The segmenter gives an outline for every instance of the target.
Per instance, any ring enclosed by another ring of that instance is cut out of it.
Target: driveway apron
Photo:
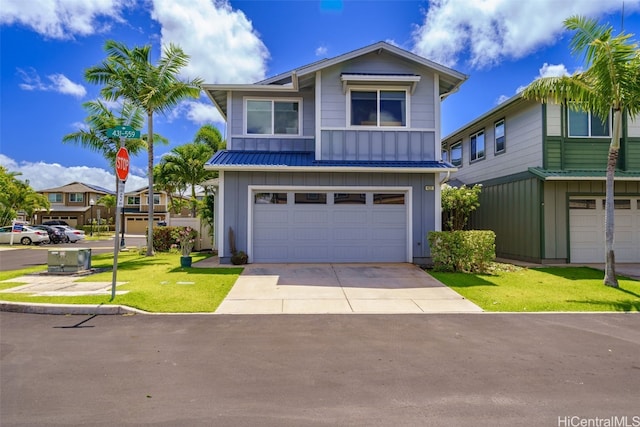
[[[482,312],[479,307],[444,285],[413,264],[403,263],[384,264],[249,264],[216,312],[224,314],[263,314],[274,313],[297,314],[347,313],[457,313]]]

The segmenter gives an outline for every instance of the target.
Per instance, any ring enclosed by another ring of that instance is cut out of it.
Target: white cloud
[[[328,49],[327,47],[322,45],[317,48],[316,47],[315,54],[317,56],[324,57],[327,55]]]
[[[83,98],[87,92],[84,86],[80,84],[72,82],[64,74],[53,74],[46,77],[51,83],[44,83],[38,73],[32,68],[27,71],[21,69],[17,69],[18,73],[24,82],[18,85],[24,90],[33,91],[51,91],[73,96],[77,98]]]
[[[181,102],[178,106],[174,108],[168,116],[168,121],[170,122],[183,116],[190,121],[198,125],[203,125],[209,123],[224,123],[224,120],[213,104],[196,101],[187,100]]]
[[[0,11],[0,25],[20,25],[28,27],[46,37],[54,39],[72,39],[75,35],[85,36],[110,30],[110,21],[123,22],[121,15],[122,9],[134,4],[135,0],[26,0],[2,0],[2,7]]]
[[[621,2],[594,0],[572,1],[544,0],[527,1],[517,0],[430,0],[422,25],[416,28],[413,34],[414,51],[422,56],[447,66],[455,66],[462,57],[468,57],[468,64],[475,69],[497,65],[505,59],[519,59],[544,46],[554,44],[563,30],[563,20],[572,15],[578,14],[590,17],[597,17],[620,9]],[[626,7],[637,8],[640,4],[640,0],[628,0]]]
[[[538,77],[544,78],[545,77],[557,77],[566,76],[570,75],[566,68],[564,64],[552,64],[544,63],[542,67],[540,68]]]
[[[566,68],[565,64],[552,64],[544,63],[542,67],[539,70],[539,74],[536,78],[554,77],[569,76],[570,74]],[[528,85],[519,86],[516,90],[516,94],[522,92]]]
[[[152,18],[161,24],[162,45],[177,44],[191,57],[189,64],[184,70],[184,74],[190,77],[201,77],[208,83],[252,83],[263,79],[266,73],[266,62],[269,57],[269,52],[243,11],[234,10],[226,0],[153,0]]]
[[[17,178],[23,181],[28,181],[30,186],[37,191],[60,186],[73,182],[82,182],[88,184],[96,185],[110,190],[115,191],[115,174],[100,168],[81,166],[66,167],[56,163],[51,164],[42,162],[18,162],[0,153],[0,165],[4,166],[9,172],[18,172],[22,174]],[[125,190],[128,191],[144,187],[148,184],[148,178],[130,174],[127,180]]]

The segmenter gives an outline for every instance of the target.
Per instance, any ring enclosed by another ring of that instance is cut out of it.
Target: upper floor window
[[[504,152],[506,147],[505,142],[506,142],[505,137],[505,122],[503,118],[494,124],[495,151],[496,154]]]
[[[246,133],[258,135],[300,135],[300,100],[276,100],[252,99],[246,101]]]
[[[160,203],[160,194],[153,193],[153,204],[155,205],[159,205]],[[148,204],[148,195],[146,195],[145,198],[145,203]]]
[[[470,137],[470,160],[471,162],[485,158],[485,140],[484,131],[480,131]]]
[[[442,150],[442,161],[445,162],[449,162],[449,154],[448,150]]]
[[[456,143],[451,145],[450,152],[451,160],[451,164],[455,166],[462,166],[462,142],[460,141]]]
[[[72,202],[83,202],[84,200],[84,194],[82,193],[70,193],[69,196],[69,201]]]
[[[379,127],[392,126],[399,127],[407,125],[407,90],[350,90],[350,124],[353,126],[381,126]]]
[[[568,120],[569,137],[610,137],[609,115],[603,120],[590,112],[586,112],[575,110],[569,107]]]
[[[128,196],[127,199],[127,205],[140,205],[140,197],[138,196]]]
[[[49,193],[48,196],[48,201],[51,203],[61,203],[63,202],[62,193]]]

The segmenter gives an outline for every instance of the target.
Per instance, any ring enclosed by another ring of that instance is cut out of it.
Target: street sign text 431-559
[[[107,130],[107,136],[113,138],[123,138],[127,139],[140,138],[140,131],[136,130],[129,126],[116,126],[118,127],[111,128]]]

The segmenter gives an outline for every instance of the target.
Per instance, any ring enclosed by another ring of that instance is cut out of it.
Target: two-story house
[[[250,262],[430,262],[427,232],[439,229],[441,219],[440,178],[456,168],[440,160],[440,103],[466,80],[467,76],[385,42],[380,42],[333,58],[319,61],[253,84],[226,84],[204,85],[205,91],[227,122],[227,150],[217,152],[205,168],[219,171],[216,212],[217,245],[222,263],[230,260],[229,229],[234,230],[236,249],[247,252]]]
[[[472,218],[472,228],[494,230],[496,234],[496,251],[498,256],[540,262],[600,263],[604,261],[604,222],[605,172],[611,133],[611,117],[602,120],[592,115],[552,103],[543,104],[526,100],[517,95],[443,138],[443,157],[459,168],[451,177],[467,185],[482,184],[481,205]],[[640,262],[640,120],[625,116],[618,165],[615,177],[615,252],[617,262]]]
[[[115,209],[110,209],[99,204],[100,198],[107,195],[114,195],[114,192],[101,187],[80,182],[73,182],[62,186],[38,191],[38,193],[43,194],[48,200],[50,204],[50,208],[49,212],[44,211],[38,214],[33,222],[39,224],[52,220],[61,220],[66,222],[73,227],[91,224],[92,219],[93,221],[113,219],[115,215]]]

